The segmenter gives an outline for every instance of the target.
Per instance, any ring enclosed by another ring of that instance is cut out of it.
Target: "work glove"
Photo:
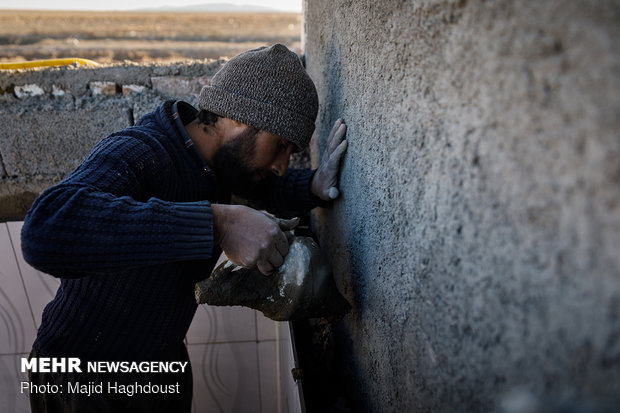
[[[212,209],[214,213],[215,241],[222,249],[232,263],[247,268],[257,268],[263,275],[271,275],[275,269],[282,265],[287,254],[292,237],[291,230],[299,223],[299,219],[281,220],[270,215],[245,206],[237,205],[219,205],[213,204]]]
[[[345,137],[347,127],[342,119],[338,119],[335,123],[330,133],[327,144],[327,148],[322,158],[321,162],[314,175],[311,184],[311,192],[316,196],[323,200],[328,201],[337,198],[339,194],[338,186],[338,175],[341,160],[347,148],[348,143]]]

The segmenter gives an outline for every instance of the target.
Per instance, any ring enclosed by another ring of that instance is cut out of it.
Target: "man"
[[[87,361],[189,361],[183,341],[195,311],[194,284],[209,274],[222,250],[236,264],[257,268],[267,276],[282,264],[290,245],[284,232],[296,225],[294,220],[279,225],[271,215],[245,206],[228,204],[232,193],[252,198],[271,212],[308,209],[335,199],[339,164],[347,146],[344,122],[336,121],[322,165],[316,170],[287,170],[290,153],[307,147],[314,128],[319,103],[315,88],[296,55],[281,45],[244,52],[230,60],[213,78],[212,85],[202,88],[198,111],[185,102],[167,102],[139,120],[135,126],[108,136],[94,148],[82,165],[60,183],[44,192],[34,203],[25,220],[22,232],[23,257],[33,266],[62,280],[55,298],[45,308],[31,357],[79,357],[83,367]],[[33,384],[62,384],[65,391],[55,394],[31,394],[32,411],[189,411],[191,403],[191,371],[188,367],[183,373],[44,373],[30,373]],[[129,397],[107,383],[134,384],[154,383],[171,391],[164,395],[139,394]],[[68,383],[104,383],[103,392],[86,396],[68,387]]]

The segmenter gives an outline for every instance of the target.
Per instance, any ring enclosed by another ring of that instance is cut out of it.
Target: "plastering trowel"
[[[332,272],[322,256],[319,248],[312,238],[296,236],[290,246],[289,251],[282,266],[270,276],[263,275],[256,269],[249,269],[237,266],[226,259],[213,271],[210,277],[196,284],[195,295],[198,303],[220,306],[239,305],[248,307],[261,311],[266,316],[277,321],[285,321],[334,316],[339,317],[350,311],[350,305],[338,291],[332,276]]]

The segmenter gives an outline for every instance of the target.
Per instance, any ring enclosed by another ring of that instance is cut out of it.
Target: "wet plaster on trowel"
[[[282,274],[278,282],[278,291],[281,297],[286,297],[285,292],[285,287],[288,285],[294,286],[298,288],[302,286],[306,272],[303,264],[310,261],[310,252],[308,248],[305,248],[300,242],[295,242],[290,245],[289,252],[298,258],[294,260],[288,260],[279,268],[278,272]]]
[[[330,269],[326,264],[318,246],[310,237],[295,237],[283,264],[273,275],[265,276],[256,269],[250,269],[239,267],[226,260],[216,268],[211,276],[196,285],[196,299],[198,303],[222,306],[240,305],[259,310],[266,316],[277,321],[303,320],[308,318],[331,317],[341,317],[350,309],[349,305],[336,289]]]

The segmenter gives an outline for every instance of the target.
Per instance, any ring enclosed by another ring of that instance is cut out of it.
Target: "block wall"
[[[190,63],[170,64],[122,64],[86,68],[73,66],[7,71],[0,71],[0,221],[22,219],[32,202],[40,192],[59,181],[81,163],[93,146],[110,133],[123,129],[167,99],[182,99],[197,105],[197,94],[223,64],[222,60],[207,60]]]

